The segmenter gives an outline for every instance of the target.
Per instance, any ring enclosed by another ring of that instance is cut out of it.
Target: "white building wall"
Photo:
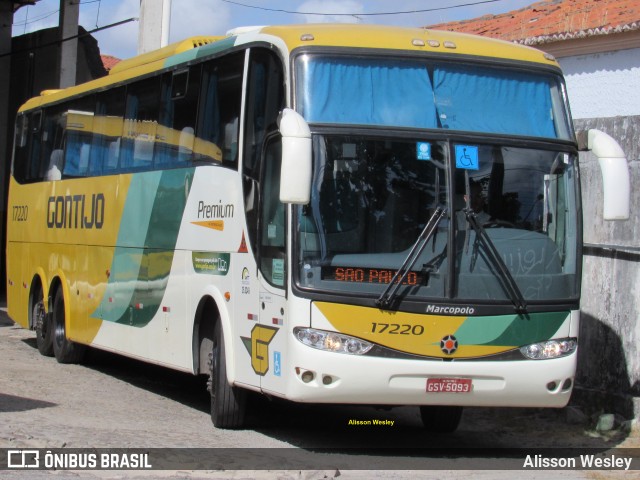
[[[575,126],[577,131],[595,128],[606,132],[618,141],[627,155],[631,177],[631,218],[626,221],[603,221],[602,216],[602,177],[597,159],[589,152],[580,153],[581,184],[583,205],[583,233],[585,246],[583,263],[580,338],[576,382],[575,399],[591,413],[601,412],[616,413],[627,419],[635,418],[635,424],[640,425],[640,303],[637,296],[640,291],[640,187],[640,100],[640,47],[621,50],[558,58],[565,76]]]
[[[640,48],[611,52],[559,58],[560,64],[565,76],[572,112],[573,119],[600,118],[640,115]]]

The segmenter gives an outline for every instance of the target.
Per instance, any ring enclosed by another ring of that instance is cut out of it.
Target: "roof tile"
[[[108,71],[114,66],[122,60],[118,58],[110,55],[106,55],[102,54],[101,57],[104,68]]]
[[[562,40],[624,32],[632,30],[640,30],[640,0],[545,0],[521,9],[497,15],[487,15],[473,19],[432,25],[427,28],[475,34],[531,45],[546,43]]]

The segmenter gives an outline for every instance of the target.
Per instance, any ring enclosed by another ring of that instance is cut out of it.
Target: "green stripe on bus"
[[[568,317],[569,312],[549,312],[547,313],[535,313],[525,316],[513,315],[478,317],[469,317],[454,334],[461,344],[496,346],[519,346],[551,339]]]
[[[132,175],[122,216],[107,286],[101,302],[97,309],[92,313],[92,317],[114,322],[121,318],[129,308],[142,262],[142,248],[145,244],[152,213],[151,207],[157,194],[162,172],[146,172]]]
[[[121,222],[121,228],[112,265],[111,273],[105,294],[99,307],[91,316],[104,320],[139,327],[145,326],[156,314],[166,289],[180,227],[194,169],[176,169],[138,174],[133,176]],[[148,212],[148,218],[139,218],[140,212]],[[125,232],[132,229],[135,234]]]

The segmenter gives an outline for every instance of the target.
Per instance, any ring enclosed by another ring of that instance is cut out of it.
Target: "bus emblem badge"
[[[440,342],[440,348],[445,354],[450,355],[456,352],[458,348],[458,342],[455,336],[451,335],[446,335]]]
[[[269,371],[269,345],[279,329],[274,327],[259,325],[255,325],[251,331],[251,337],[240,337],[244,345],[251,357],[251,366],[256,374],[263,376]],[[279,371],[280,365],[278,361],[275,368]]]

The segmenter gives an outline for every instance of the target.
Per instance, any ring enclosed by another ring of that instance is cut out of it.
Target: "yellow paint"
[[[317,308],[338,332],[353,336],[402,352],[425,356],[451,358],[461,358],[491,355],[513,349],[511,346],[460,345],[457,351],[450,355],[444,354],[440,347],[440,342],[446,335],[453,335],[468,317],[431,315],[388,311],[373,308],[322,302],[313,302]]]
[[[431,53],[444,53],[454,55],[468,55],[534,62],[558,67],[557,62],[545,58],[544,53],[536,49],[498,40],[465,34],[443,31],[414,28],[391,27],[372,25],[335,24],[305,24],[262,28],[262,33],[269,34],[282,38],[290,51],[298,47],[313,46],[343,47],[402,50]],[[304,34],[313,34],[313,40],[307,41],[300,40]],[[422,40],[426,46],[415,46],[413,40]],[[444,42],[453,42],[456,48],[447,48]],[[428,40],[439,42],[437,47],[429,46]]]
[[[260,325],[255,325],[251,332],[251,362],[253,370],[260,375],[265,375],[269,368],[269,344],[278,331],[277,328]]]
[[[57,277],[61,278],[65,291],[68,325],[67,335],[73,340],[89,343],[93,340],[101,324],[101,320],[89,319],[88,315],[97,308],[105,291],[127,193],[132,175],[119,175],[73,180],[66,180],[20,185],[11,177],[8,211],[13,212],[15,207],[26,207],[28,214],[26,220],[18,221],[9,213],[7,225],[7,267],[9,316],[24,327],[28,326],[28,297],[35,274],[39,276],[47,297],[50,284]],[[101,229],[76,228],[75,216],[72,220],[72,228],[50,228],[50,197],[82,195],[88,198],[97,193],[104,195],[104,223]]]

